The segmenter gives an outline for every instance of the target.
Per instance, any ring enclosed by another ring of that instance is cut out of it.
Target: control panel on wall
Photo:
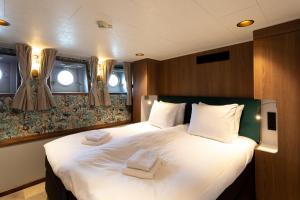
[[[264,151],[267,151],[271,153],[277,153],[278,149],[278,121],[278,117],[276,101],[272,100],[262,100],[261,103],[261,140],[259,145],[257,149]]]
[[[276,120],[277,122],[276,117],[276,112],[267,112],[267,124],[268,130],[276,131],[277,129]]]

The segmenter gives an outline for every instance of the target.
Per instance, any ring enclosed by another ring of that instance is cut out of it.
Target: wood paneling
[[[133,122],[140,122],[141,118],[141,96],[148,95],[153,95],[157,94],[157,89],[158,85],[157,80],[158,61],[150,59],[142,59],[144,60],[137,61],[133,63],[132,62],[133,70],[133,110],[132,114],[133,118]]]
[[[132,95],[133,101],[132,120],[134,122],[138,122],[140,121],[141,103],[141,96],[146,95],[147,93],[147,64],[146,60],[142,60],[140,61],[135,62],[132,64],[133,70],[133,90]]]
[[[272,154],[264,152],[256,151],[256,177],[257,199],[268,199],[277,200],[285,199],[289,200],[300,199],[300,130],[297,126],[300,118],[300,59],[299,55],[300,49],[300,23],[295,27],[295,21],[288,24],[278,25],[274,27],[274,31],[280,34],[273,34],[272,27],[267,29],[265,33],[261,31],[253,36],[259,36],[254,38],[254,56],[255,98],[264,99],[272,99],[277,101],[278,119],[278,148],[279,150],[277,154]],[[286,32],[286,27],[289,27],[290,32]],[[282,27],[283,31],[277,31]]]
[[[234,97],[253,97],[253,42],[247,42],[239,44],[208,51],[165,60],[160,63],[158,77],[158,81],[159,85],[158,90],[158,94],[163,95],[176,95],[199,96],[211,96]],[[224,51],[230,51],[230,60],[201,64],[196,64],[196,57],[199,55],[204,55]]]

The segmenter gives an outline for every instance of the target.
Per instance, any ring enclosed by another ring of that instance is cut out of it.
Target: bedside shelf
[[[278,152],[278,147],[270,145],[264,144],[259,144],[255,149],[257,150],[266,152],[275,154],[276,153]]]

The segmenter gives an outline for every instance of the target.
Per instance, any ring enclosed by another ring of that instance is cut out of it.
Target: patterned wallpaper
[[[18,137],[48,133],[50,133],[62,130],[79,128],[84,127],[127,120],[131,119],[130,108],[126,106],[126,95],[115,95],[111,95],[112,106],[102,106],[91,109],[88,105],[88,97],[85,95],[53,95],[57,104],[57,107],[50,110],[41,112],[37,111],[31,112],[16,112],[11,110],[10,106],[12,102],[12,97],[0,97],[0,141]]]

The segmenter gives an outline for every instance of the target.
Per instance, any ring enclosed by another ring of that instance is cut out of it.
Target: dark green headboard
[[[158,100],[166,102],[177,103],[187,103],[185,114],[185,118],[184,122],[189,123],[191,115],[191,104],[201,102],[212,105],[222,105],[235,103],[240,104],[244,104],[245,106],[242,115],[240,124],[239,135],[244,136],[250,138],[259,143],[260,139],[260,121],[256,120],[255,116],[260,113],[260,107],[261,103],[260,100],[256,100],[249,98],[237,98],[215,97],[203,97],[181,96],[158,96]]]

